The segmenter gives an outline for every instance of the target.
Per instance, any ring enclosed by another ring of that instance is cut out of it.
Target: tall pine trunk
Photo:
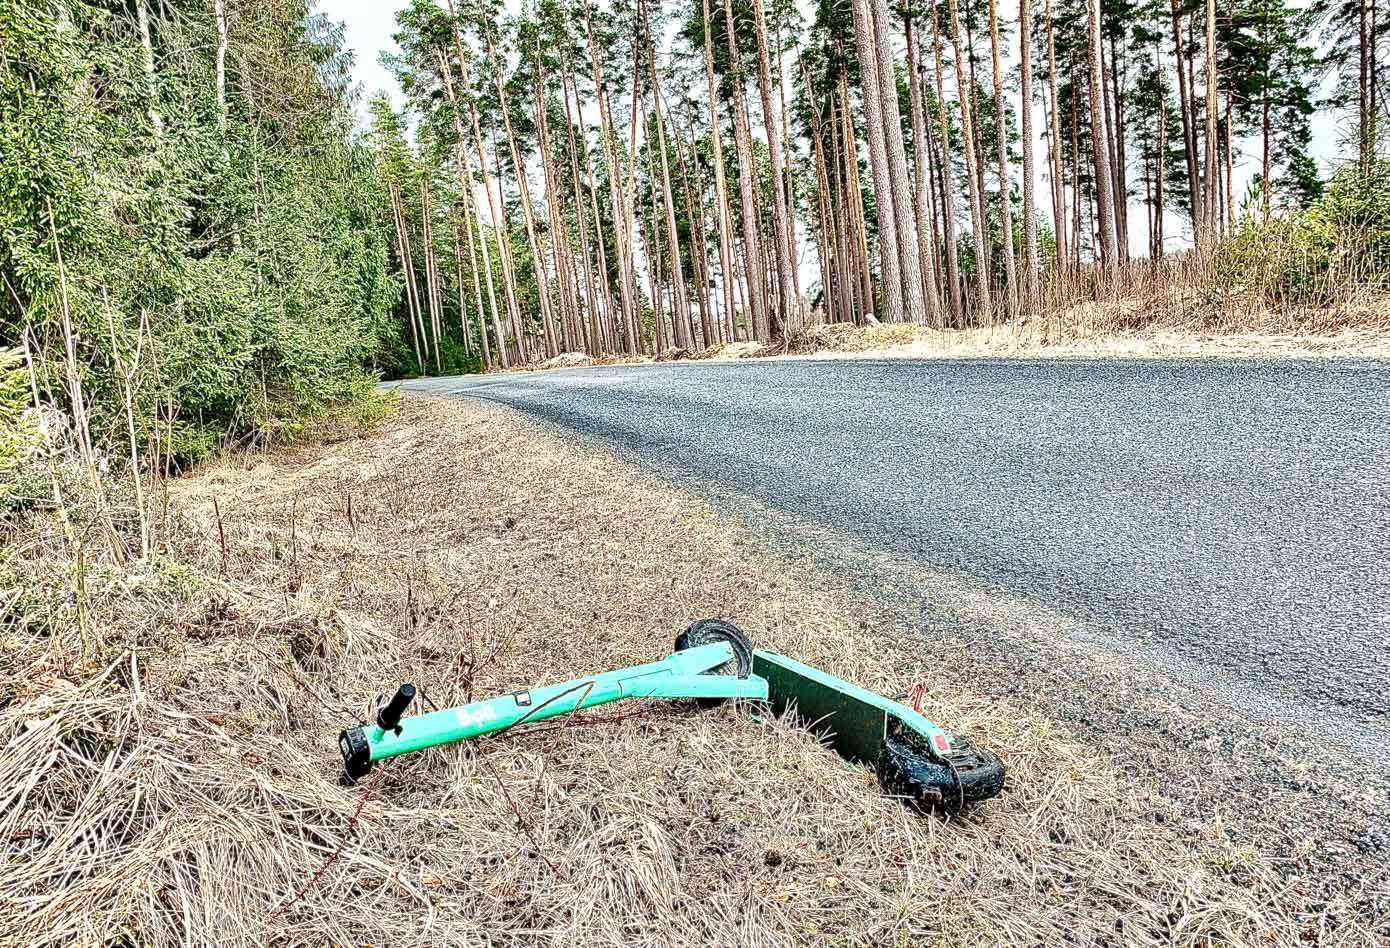
[[[816,242],[826,322],[843,321],[840,289],[843,284],[843,262],[838,256],[839,248],[836,223],[832,208],[831,187],[825,156],[824,123],[819,101],[814,96],[809,75],[803,62],[802,71],[811,122],[811,140],[817,187],[816,216]]]
[[[886,156],[895,220],[900,232],[897,240],[900,277],[902,281],[903,319],[913,323],[925,323],[927,316],[923,290],[922,263],[918,249],[917,226],[913,215],[912,182],[908,171],[899,100],[890,18],[885,0],[866,0],[866,14],[872,14],[873,34],[879,78],[878,89],[884,126]]]
[[[1233,94],[1229,89],[1226,94],[1226,112],[1224,124],[1224,158],[1225,162],[1224,175],[1225,199],[1224,205],[1226,210],[1221,235],[1223,236],[1234,223],[1235,211],[1235,201],[1233,189],[1233,168],[1234,152],[1232,135],[1233,123],[1232,115],[1233,105]]]
[[[450,104],[455,132],[455,155],[458,179],[465,203],[465,214],[476,220],[481,230],[481,216],[470,210],[475,192],[458,98],[453,85],[451,70],[443,53],[438,53],[438,60],[446,96]],[[499,360],[504,368],[510,365],[502,330],[485,237],[482,252],[486,264],[485,276]],[[467,74],[460,32],[455,21],[454,28],[455,50],[460,62],[461,76],[466,87]],[[477,258],[473,241],[473,227],[466,228],[476,288],[477,281]],[[479,296],[480,335],[484,338],[484,354],[489,356],[486,342],[486,328],[482,321],[482,302]],[[475,143],[479,143],[479,156],[481,161],[481,148],[474,119]],[[483,161],[483,174],[486,181],[486,165]]]
[[[1117,263],[1116,242],[1113,211],[1113,180],[1106,129],[1106,111],[1103,100],[1104,90],[1099,0],[1087,0],[1089,99],[1094,175],[1093,184],[1097,209],[1095,222],[1100,244],[1099,264],[1103,275],[1112,275]]]
[[[656,126],[671,279],[673,310],[672,316],[677,345],[689,351],[695,351],[694,329],[689,308],[689,297],[684,278],[676,220],[661,96],[650,27],[643,6],[639,5],[639,14],[642,18],[653,97],[654,121]]]
[[[427,172],[422,168],[420,183],[421,222],[422,242],[424,257],[427,301],[429,309],[433,352],[436,371],[442,371],[442,361],[440,353],[440,339],[442,327],[440,294],[436,260],[433,241],[432,216],[430,202],[430,192]]]
[[[466,356],[472,356],[472,343],[463,273],[463,265],[462,246],[456,208],[451,211],[450,218],[453,257],[455,265],[456,302],[459,314],[460,328]]]
[[[921,73],[913,16],[908,12],[904,17],[907,75],[914,150],[913,175],[913,204],[916,222],[917,242],[926,319],[931,326],[940,328],[940,293],[938,286],[939,261],[935,246],[934,212],[929,184],[931,173],[928,151],[928,134],[923,102]]]
[[[1194,232],[1200,227],[1201,215],[1201,197],[1197,161],[1195,119],[1192,109],[1193,104],[1188,85],[1188,73],[1182,40],[1182,31],[1178,0],[1170,0],[1170,8],[1179,96],[1179,108]]]
[[[541,69],[542,58],[538,31],[533,52],[533,108],[546,195],[546,216],[552,263],[555,273],[559,307],[558,322],[564,350],[586,348],[578,316],[578,299],[563,196],[554,162],[547,110],[547,88]]]
[[[751,309],[753,337],[763,343],[771,342],[772,335],[759,230],[759,204],[756,197],[756,167],[743,84],[741,59],[736,40],[737,33],[733,17],[731,0],[724,0],[724,7],[730,59],[735,80],[732,84],[732,103],[735,145],[740,167],[741,217],[743,228],[744,258],[747,294],[747,303]]]
[[[1129,261],[1128,223],[1128,212],[1129,208],[1127,179],[1128,169],[1127,146],[1127,112],[1125,95],[1128,79],[1127,63],[1128,49],[1123,44],[1112,58],[1116,71],[1115,94],[1115,133],[1117,156],[1117,204],[1120,209],[1119,222],[1122,260]]]
[[[843,312],[850,322],[858,324],[864,311],[863,283],[860,276],[861,262],[858,237],[858,220],[855,210],[856,202],[850,200],[849,183],[850,177],[846,163],[843,129],[844,121],[840,89],[845,86],[844,69],[842,64],[836,86],[832,93],[830,103],[830,148],[829,159],[833,169],[832,204],[838,211],[839,231],[837,235],[839,245],[837,249],[841,260]]]
[[[880,282],[884,312],[880,318],[888,322],[903,322],[906,317],[900,254],[898,245],[902,231],[896,213],[885,132],[886,125],[879,88],[878,54],[873,23],[867,0],[852,0],[856,46],[859,54],[861,95],[877,211],[880,260]]]
[[[471,281],[473,289],[478,325],[478,336],[482,352],[482,365],[485,370],[493,366],[493,358],[486,325],[482,293],[478,273],[478,262],[472,227],[468,226],[467,221],[472,219],[471,207],[467,191],[462,192],[463,206],[462,212],[465,222],[461,229],[468,249]],[[456,245],[459,238],[460,225],[456,213],[454,223]],[[466,323],[466,317],[460,317],[465,319],[464,330],[466,337],[470,331]],[[462,276],[460,271],[459,276],[461,282]]]
[[[997,0],[989,0],[988,8],[991,40],[992,72],[996,125],[997,165],[1001,211],[1001,234],[1005,269],[1006,301],[1007,313],[1011,318],[1018,314],[1018,286],[1013,236],[1011,181],[1008,163],[1007,128],[1000,47]],[[1024,97],[1029,94],[1025,88]]]
[[[782,152],[787,158],[784,163],[784,202],[787,209],[788,241],[793,265],[791,269],[791,284],[797,309],[801,307],[799,269],[797,265],[799,258],[798,229],[793,172],[790,124],[786,98],[786,81],[783,69],[783,48],[781,40],[781,20],[778,19],[776,57],[776,79],[780,103]]]
[[[977,143],[973,118],[971,87],[967,80],[956,0],[948,0],[949,24],[953,48],[961,121],[962,143],[971,209],[974,251],[975,287],[975,314],[977,319],[992,321],[993,315],[985,250],[986,216],[985,200],[977,163]]]
[[[442,85],[449,105],[455,133],[454,150],[457,176],[466,216],[472,182],[468,164],[462,122],[447,56],[442,50],[436,50],[436,60]],[[459,302],[461,321],[466,346],[470,345],[468,324],[465,313],[462,282],[462,266],[457,218],[455,213],[453,225],[457,273],[459,284]],[[491,362],[483,318],[482,295],[478,293],[478,309],[480,325],[480,335],[484,352],[483,368],[489,367]],[[477,260],[472,243],[471,228],[464,227],[469,235],[469,246],[475,292],[478,292],[477,269]]]
[[[1218,123],[1217,119],[1218,103],[1215,26],[1215,0],[1205,0],[1205,84],[1206,88],[1205,143],[1205,192],[1204,196],[1205,224],[1199,246],[1209,251],[1214,247],[1219,226],[1220,214]]]
[[[1113,106],[1113,113],[1107,110],[1107,131],[1106,138],[1109,149],[1112,174],[1112,198],[1118,262],[1123,264],[1128,262],[1127,191],[1121,103],[1122,78],[1118,68],[1115,52],[1115,36],[1111,35],[1111,69],[1106,71],[1102,46],[1102,105],[1108,110]],[[1112,95],[1110,78],[1113,73],[1115,81]]]
[[[1163,174],[1165,174],[1165,161],[1168,156],[1168,93],[1163,92],[1163,64],[1158,52],[1158,43],[1154,42],[1154,75],[1158,77],[1158,150],[1154,162],[1154,249],[1150,250],[1151,260],[1163,260]]]
[[[1032,29],[1030,0],[1020,0],[1020,33],[1019,40],[1020,54],[1022,158],[1023,166],[1022,203],[1024,253],[1022,286],[1025,306],[1030,314],[1036,311],[1038,290],[1037,283],[1038,262],[1035,196],[1034,134],[1032,104]]]
[[[772,217],[774,241],[773,251],[779,291],[778,321],[784,325],[797,317],[794,287],[796,262],[790,211],[787,205],[787,198],[780,115],[778,98],[773,95],[770,57],[767,44],[767,28],[763,0],[752,0],[757,58],[757,79],[763,110],[763,125],[768,148],[773,187]]]
[[[700,339],[705,349],[720,342],[717,322],[714,318],[708,293],[709,281],[707,269],[708,263],[708,249],[705,242],[707,231],[702,193],[696,191],[692,188],[688,165],[684,153],[685,143],[678,133],[673,140],[687,220],[690,226],[690,260],[700,327]],[[692,141],[692,160],[694,160],[694,146]]]
[[[842,141],[846,166],[847,187],[852,197],[852,211],[854,215],[857,244],[855,248],[859,260],[860,294],[861,304],[859,312],[863,321],[872,323],[877,321],[875,314],[880,308],[875,301],[867,236],[867,219],[863,201],[863,188],[859,170],[859,161],[846,70],[842,64],[839,83],[841,101]]]
[[[498,96],[498,110],[502,116],[508,154],[517,186],[523,215],[523,226],[532,258],[542,319],[543,336],[547,356],[553,357],[558,354],[556,323],[553,312],[548,270],[540,240],[524,162],[521,155],[511,119],[511,108],[490,28],[485,25],[483,31],[495,88]]]
[[[411,258],[409,238],[405,225],[402,203],[398,186],[394,180],[388,180],[388,190],[392,211],[393,228],[396,236],[398,257],[402,266],[413,347],[417,363],[423,373],[425,369],[425,350],[422,344],[422,325],[419,320],[419,311],[414,270]]]
[[[566,99],[567,118],[571,128],[577,119],[580,123],[580,151],[583,159],[589,208],[589,220],[593,229],[593,260],[598,276],[598,287],[595,291],[595,299],[601,301],[595,317],[599,324],[599,337],[606,352],[617,352],[620,348],[619,338],[622,313],[621,305],[616,315],[613,310],[615,300],[609,278],[609,265],[605,241],[600,229],[602,219],[598,199],[598,183],[586,128],[583,124],[580,97],[576,77],[568,76],[569,81]],[[573,92],[576,114],[574,118],[569,117],[569,92]]]
[[[987,144],[979,129],[979,120],[981,109],[979,93],[980,85],[977,75],[977,58],[975,50],[974,23],[973,11],[968,11],[964,24],[964,39],[970,91],[970,104],[975,123],[974,145],[975,149],[975,165],[981,199],[981,211],[983,220],[988,224],[989,215],[987,179],[988,168],[990,164],[985,151]],[[987,281],[993,282],[995,271],[992,242],[988,238],[988,230],[986,225],[984,269]]]
[[[571,184],[575,208],[575,228],[579,238],[581,263],[578,268],[585,295],[587,331],[591,353],[597,354],[606,351],[607,343],[603,328],[603,311],[599,304],[600,296],[596,291],[593,273],[593,255],[589,240],[589,218],[579,166],[579,151],[575,142],[574,119],[570,96],[571,71],[567,57],[562,55],[561,88],[566,128],[567,154],[570,166]]]
[[[729,342],[734,341],[735,324],[733,231],[723,154],[723,146],[717,105],[718,97],[713,61],[710,7],[709,0],[702,0],[703,21],[705,25],[703,46],[710,128],[710,145],[715,181],[715,215],[719,243],[720,281],[724,304],[723,329]]]
[[[1195,198],[1192,205],[1194,210],[1193,223],[1194,243],[1200,245],[1204,238],[1205,218],[1207,213],[1205,179],[1203,175],[1203,155],[1201,150],[1202,132],[1199,128],[1199,116],[1202,110],[1197,79],[1197,64],[1196,17],[1195,13],[1189,13],[1186,23],[1187,35],[1187,48],[1192,51],[1187,60],[1187,83],[1190,94],[1190,110],[1192,125],[1193,148],[1192,153],[1196,176]]]
[[[1060,121],[1060,105],[1057,78],[1054,23],[1052,13],[1052,0],[1045,0],[1045,18],[1047,29],[1048,82],[1050,93],[1050,140],[1049,147],[1051,159],[1056,267],[1059,273],[1065,273],[1068,268],[1068,223],[1065,188],[1065,169],[1063,163]]]
[[[943,242],[945,246],[945,266],[953,324],[963,328],[965,316],[963,293],[959,269],[954,202],[955,185],[951,159],[950,138],[950,125],[945,93],[938,5],[931,3],[932,38],[938,125],[941,159],[938,165],[942,186]]]
[[[522,310],[510,232],[506,221],[500,216],[493,222],[500,264],[504,278],[504,288],[508,290],[507,299],[511,328],[516,347],[518,360],[524,363],[530,360],[531,354],[526,331],[528,321]],[[505,209],[505,197],[502,192],[503,173],[502,166],[502,152],[498,139],[495,121],[489,127],[493,159],[493,177],[497,183],[499,205]]]
[[[1071,87],[1070,103],[1071,150],[1070,176],[1073,199],[1073,213],[1072,226],[1073,244],[1072,257],[1079,270],[1081,259],[1082,233],[1082,196],[1080,184],[1079,109],[1077,98],[1077,85],[1074,81]]]
[[[516,355],[524,361],[525,357],[524,343],[520,334],[520,321],[514,276],[510,266],[502,220],[497,198],[493,190],[476,103],[471,93],[468,97],[468,108],[472,138],[479,164],[482,186],[487,197],[491,227],[494,232],[508,314],[515,338]],[[499,352],[504,367],[510,366],[512,357],[505,342],[495,301],[495,292],[492,285],[490,257],[485,235],[481,234],[482,221],[479,216],[480,237],[484,240],[482,249],[490,294],[494,299],[493,312]],[[470,85],[466,56],[462,45],[461,32],[457,19],[453,20],[453,32],[456,51],[459,61],[461,84],[466,91]],[[446,0],[451,18],[455,15],[452,0]]]
[[[615,245],[618,257],[619,283],[619,296],[622,315],[622,325],[627,351],[631,354],[638,354],[642,348],[642,341],[639,335],[635,277],[631,251],[633,223],[622,182],[618,173],[619,165],[613,130],[613,122],[603,77],[597,40],[593,27],[589,0],[583,0],[583,8],[596,97],[600,116],[600,127],[605,165],[610,186],[611,207],[615,230]]]

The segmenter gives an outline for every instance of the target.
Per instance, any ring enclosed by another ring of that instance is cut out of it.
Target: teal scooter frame
[[[453,708],[405,718],[417,690],[406,683],[378,713],[375,722],[343,731],[339,738],[346,784],[365,777],[375,763],[395,756],[494,733],[626,698],[693,698],[708,706],[732,698],[768,705],[775,714],[791,714],[849,760],[874,767],[885,790],[922,810],[958,810],[968,804],[993,797],[1003,788],[1004,768],[996,756],[945,730],[911,708],[776,653],[753,649],[740,629],[719,619],[696,621],[677,638],[673,654],[663,660],[514,693]]]

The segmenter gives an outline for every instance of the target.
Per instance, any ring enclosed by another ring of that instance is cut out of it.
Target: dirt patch
[[[593,364],[593,360],[586,354],[582,352],[565,352],[546,360],[538,365],[538,369],[572,368]]]
[[[770,349],[757,342],[748,341],[719,344],[711,347],[698,354],[696,358],[707,359],[740,359],[753,358],[767,355],[778,350]]]
[[[0,943],[39,945],[126,940],[156,946],[216,936],[229,943],[535,943],[784,944],[797,943],[1368,944],[1385,920],[1319,897],[1262,853],[1171,807],[1158,785],[1132,777],[1023,705],[944,676],[909,625],[876,627],[845,580],[768,549],[704,502],[495,407],[406,397],[401,415],[377,434],[328,446],[227,458],[174,485],[168,556],[129,571],[91,562],[77,593],[72,561],[56,529],[20,539],[25,553],[10,562],[24,596],[7,606],[0,657],[0,787],[12,788],[0,816]],[[414,680],[437,706],[662,656],[687,622],[709,614],[737,621],[755,640],[890,695],[923,679],[929,715],[996,750],[1011,769],[1006,795],[956,819],[918,818],[879,792],[873,776],[822,749],[803,731],[729,706],[710,712],[670,701],[627,704],[389,762],[366,788],[339,788],[334,737],[401,681]]]

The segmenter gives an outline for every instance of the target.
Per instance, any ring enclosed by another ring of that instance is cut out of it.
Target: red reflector
[[[949,750],[949,742],[945,735],[939,733],[932,736],[936,748],[940,751],[945,752]]]

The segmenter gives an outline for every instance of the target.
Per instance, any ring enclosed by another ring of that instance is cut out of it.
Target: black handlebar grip
[[[380,709],[376,721],[378,727],[384,730],[396,730],[400,720],[415,697],[416,689],[414,685],[409,683],[401,685],[396,693],[388,703]]]

